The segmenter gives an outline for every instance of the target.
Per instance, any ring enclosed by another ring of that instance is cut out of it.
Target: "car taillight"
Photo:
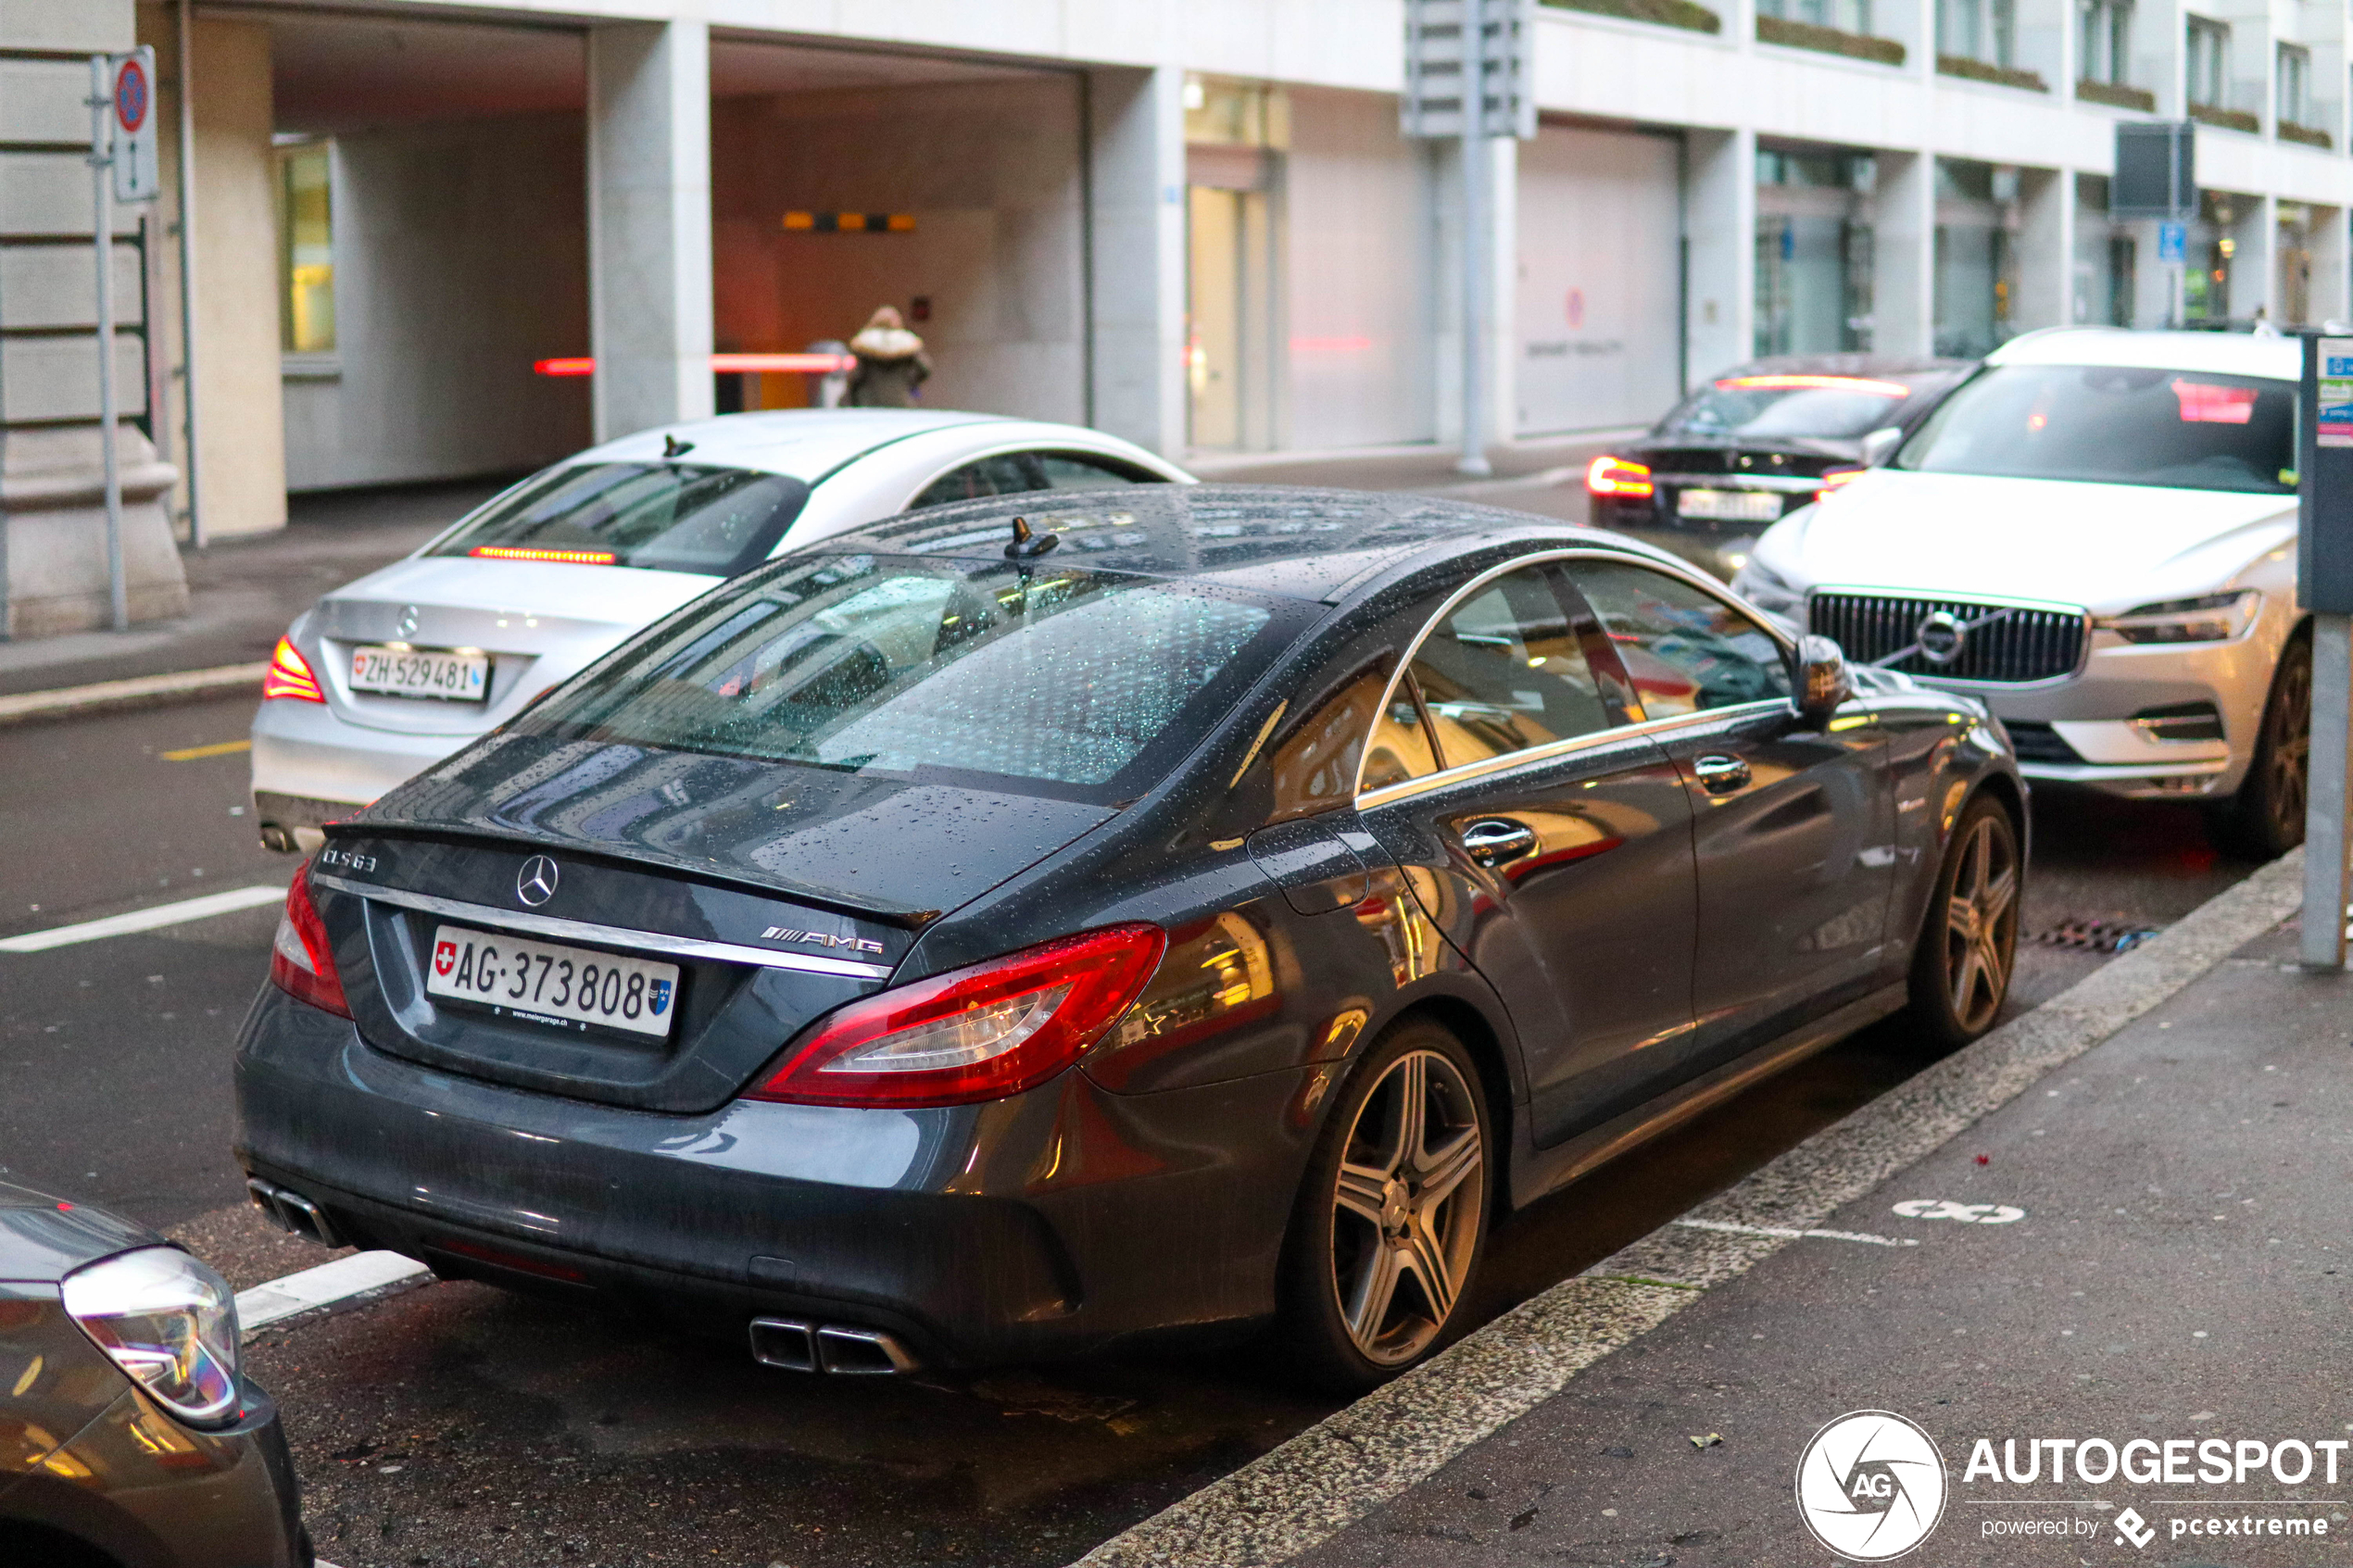
[[[1867,470],[1860,468],[1831,470],[1819,476],[1819,487],[1815,494],[1815,500],[1819,501],[1825,499],[1836,491],[1858,478]]]
[[[992,960],[878,993],[837,1010],[788,1049],[782,1065],[747,1098],[799,1103],[904,1108],[950,1105],[1003,1098],[1033,1087],[1065,1070],[1126,1012],[1154,973],[1166,945],[1158,926],[1135,924],[1112,927],[1040,945]]]
[[[1650,497],[1655,493],[1651,470],[1645,465],[1606,455],[1595,458],[1588,467],[1586,480],[1589,494],[1598,496],[1636,498]]]
[[[262,693],[263,699],[286,698],[322,703],[326,700],[319,683],[304,659],[287,637],[282,637],[277,644],[265,673]]]
[[[271,982],[299,1000],[346,1018],[352,1016],[334,965],[327,934],[307,886],[309,864],[307,860],[293,879],[273,944],[270,971]]]

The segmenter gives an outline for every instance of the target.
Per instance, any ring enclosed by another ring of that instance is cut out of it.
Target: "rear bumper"
[[[1076,1072],[1018,1098],[980,1107],[891,1111],[736,1101],[704,1115],[641,1112],[492,1085],[421,1067],[371,1049],[349,1023],[267,989],[249,1018],[236,1069],[240,1157],[250,1173],[315,1202],[346,1237],[422,1259],[439,1270],[558,1294],[623,1297],[741,1342],[753,1317],[776,1317],[887,1332],[925,1362],[975,1366],[1071,1353],[1166,1329],[1246,1323],[1271,1313],[1281,1239],[1311,1130],[1293,1107],[1305,1069],[1159,1095],[1110,1096]]]
[[[252,786],[256,794],[344,804],[346,809],[368,804],[412,776],[472,742],[482,731],[468,729],[434,734],[419,734],[365,727],[349,722],[321,703],[278,699],[259,704],[252,727]]]

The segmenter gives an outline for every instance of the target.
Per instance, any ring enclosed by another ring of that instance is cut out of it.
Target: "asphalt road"
[[[1284,1387],[1277,1369],[1246,1353],[1007,1371],[952,1382],[829,1381],[759,1371],[730,1348],[673,1342],[635,1323],[448,1284],[264,1338],[253,1349],[256,1370],[283,1398],[323,1551],[345,1567],[469,1563],[1054,1563],[1282,1440],[1329,1408]],[[272,908],[0,960],[0,1174],[170,1225],[244,1286],[321,1259],[250,1217],[232,1160],[227,1069],[240,1016],[266,975]],[[0,937],[235,887],[283,884],[295,865],[253,845],[242,751],[171,758],[241,739],[250,709],[231,701],[0,731]],[[1476,1306],[1491,1316],[1632,1240],[1917,1071],[1928,1059],[1895,1023],[1856,1038],[1502,1225]],[[2048,797],[2038,805],[2026,927],[2158,928],[2246,872],[2208,847],[2196,811]],[[2104,960],[2095,949],[2034,944],[2023,947],[2014,1007],[2054,995]]]

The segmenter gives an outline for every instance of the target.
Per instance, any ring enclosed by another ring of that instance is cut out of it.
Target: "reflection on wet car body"
[[[1615,536],[1470,505],[1340,492],[1178,487],[943,508],[794,554],[674,613],[509,724],[340,826],[291,894],[277,970],[248,1022],[238,1064],[242,1155],[256,1179],[317,1204],[342,1234],[521,1288],[627,1297],[749,1341],[768,1363],[850,1373],[1033,1359],[1189,1332],[1282,1328],[1302,1371],[1338,1386],[1390,1376],[1445,1341],[1490,1221],[1699,1106],[1900,1006],[1954,1043],[1988,1027],[2006,984],[2022,859],[2022,795],[2003,738],[1974,702],[1846,667],[1820,638],[1796,645],[1689,567]],[[496,985],[459,984],[444,967],[480,948]],[[598,996],[550,988],[568,960]]]

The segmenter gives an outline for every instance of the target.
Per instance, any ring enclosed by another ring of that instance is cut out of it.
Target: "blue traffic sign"
[[[2158,225],[2158,257],[2160,263],[2180,264],[2186,260],[2186,224],[2179,222],[2163,222]]]

